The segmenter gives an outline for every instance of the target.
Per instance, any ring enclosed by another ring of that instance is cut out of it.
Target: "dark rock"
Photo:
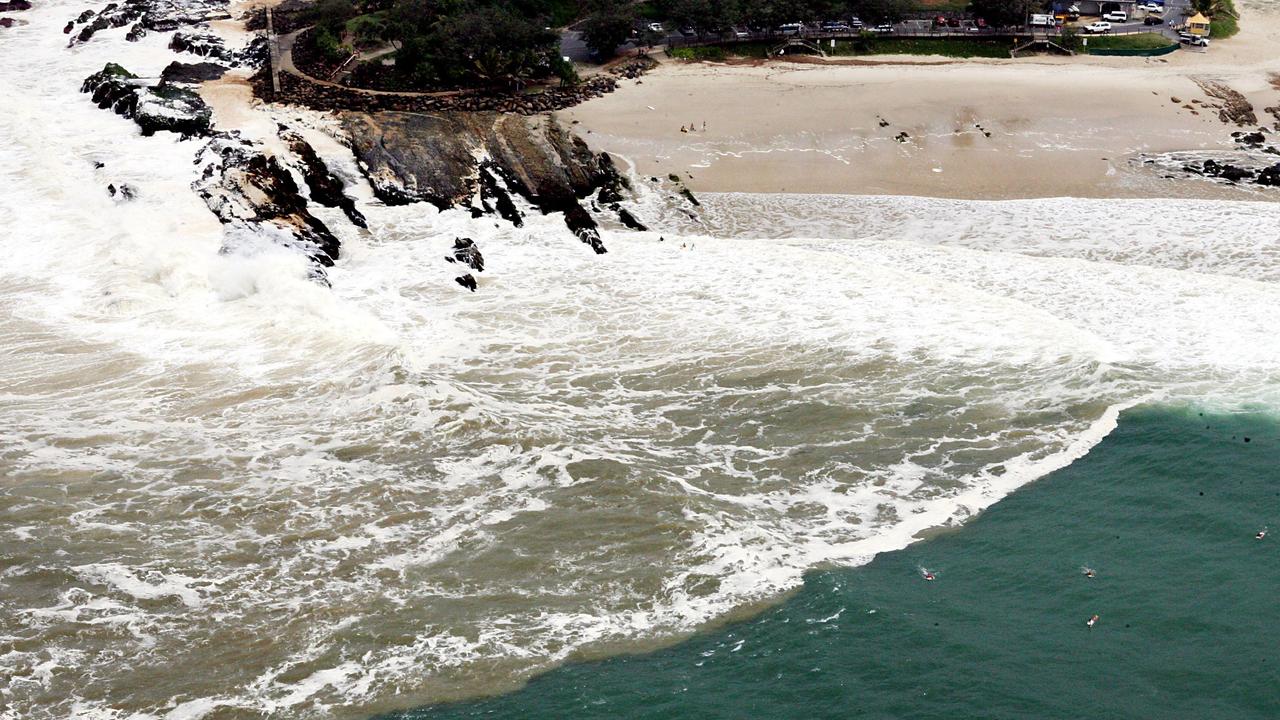
[[[118,187],[113,184],[109,184],[107,188],[109,196],[120,200],[127,201],[134,199],[137,194],[136,189],[127,184],[122,184]]]
[[[185,63],[174,61],[164,68],[161,75],[162,82],[172,84],[196,84],[221,78],[226,73],[226,68],[219,64],[203,62],[199,63]]]
[[[252,251],[250,244],[267,237],[274,243],[300,251],[311,261],[313,278],[326,281],[324,268],[331,266],[339,256],[340,243],[323,222],[311,215],[292,175],[276,158],[231,134],[219,134],[197,154],[196,164],[203,166],[200,177],[192,186],[211,210],[230,231],[224,234],[224,252]]]
[[[64,34],[70,34],[74,27],[75,23],[72,21],[68,21],[68,23],[64,26],[63,31]]]
[[[310,195],[311,199],[323,205],[341,209],[351,222],[358,227],[367,228],[366,217],[355,207],[355,201],[345,193],[344,182],[332,173],[310,144],[300,134],[287,130],[281,130],[279,134],[302,163],[301,170]]]
[[[642,223],[629,211],[625,208],[619,207],[615,208],[620,221],[627,228],[638,231],[646,231],[648,228]]]
[[[1260,171],[1255,179],[1255,183],[1261,185],[1275,187],[1280,187],[1280,162]]]
[[[143,135],[151,135],[161,130],[188,136],[207,134],[211,125],[212,111],[195,91],[180,86],[162,83],[154,87],[146,89],[139,93],[134,119],[142,130]]]
[[[268,51],[266,37],[256,36],[250,43],[240,50],[233,50],[227,47],[221,37],[209,31],[201,29],[188,29],[175,32],[168,46],[176,52],[184,52],[219,61],[234,67],[242,66],[257,67],[266,62]]]
[[[700,203],[688,188],[681,187],[680,194],[692,204],[695,206],[700,206]]]
[[[1248,147],[1259,147],[1266,142],[1266,138],[1264,134],[1260,132],[1242,133],[1238,132],[1232,134],[1238,144]]]
[[[523,227],[523,218],[511,197],[505,185],[499,181],[500,170],[492,163],[484,163],[481,167],[479,176],[480,180],[480,195],[483,203],[488,207],[486,200],[492,199],[500,216],[510,222],[516,227]]]
[[[469,273],[455,278],[455,282],[456,282],[463,287],[473,292],[475,292],[477,288],[477,283],[474,277]]]
[[[1226,163],[1221,163],[1209,158],[1203,162],[1199,172],[1208,177],[1218,178],[1232,182],[1253,178],[1255,173],[1251,170]]]
[[[0,1],[0,12],[8,12],[23,11],[31,9],[32,5],[28,0],[10,0],[6,1]]]
[[[484,269],[484,261],[478,247],[472,239],[468,238],[456,238],[453,247],[451,261],[456,261],[467,265],[477,272],[482,272]]]

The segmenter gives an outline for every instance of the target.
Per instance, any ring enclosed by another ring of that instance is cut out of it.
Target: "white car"
[[[1103,14],[1103,20],[1118,23],[1127,23],[1128,17],[1126,13],[1118,11],[1114,11]]]
[[[1137,5],[1138,8],[1148,13],[1162,14],[1164,10],[1163,6],[1153,3],[1145,3],[1147,4]]]
[[[654,22],[648,24],[647,29],[652,32],[661,33],[666,31],[661,23]]]
[[[1085,26],[1081,29],[1086,33],[1095,34],[1109,33],[1112,27],[1111,23],[1103,21],[1096,21]]]

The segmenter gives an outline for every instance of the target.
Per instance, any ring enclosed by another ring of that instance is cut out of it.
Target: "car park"
[[[1119,11],[1112,11],[1106,13],[1102,16],[1103,20],[1115,23],[1124,23],[1128,21],[1128,17],[1126,13]]]
[[[1111,23],[1103,21],[1096,21],[1085,26],[1081,29],[1086,33],[1095,34],[1109,33],[1112,28]]]

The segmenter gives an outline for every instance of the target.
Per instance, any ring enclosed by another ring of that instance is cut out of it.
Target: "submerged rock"
[[[451,262],[459,262],[464,264],[478,272],[482,272],[484,268],[484,260],[475,242],[470,238],[456,238],[452,250],[452,256],[445,259]]]
[[[524,198],[544,213],[563,212],[566,225],[597,253],[605,252],[595,221],[579,202],[601,188],[615,188],[623,185],[611,160],[604,154],[596,154],[582,141],[549,116],[526,116],[486,112],[417,114],[400,112],[360,113],[348,112],[341,115],[355,151],[378,197],[390,205],[424,200],[442,209],[469,205],[479,191],[483,200],[492,198],[503,216],[516,224],[519,214],[510,198],[502,199],[506,189]]]
[[[455,278],[455,282],[456,282],[463,287],[473,292],[475,292],[478,286],[474,277],[469,273]]]

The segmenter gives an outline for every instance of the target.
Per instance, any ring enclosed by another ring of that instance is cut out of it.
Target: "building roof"
[[[1210,19],[1205,16],[1201,13],[1197,12],[1194,16],[1188,19],[1188,24],[1202,24],[1207,25],[1211,23]]]

